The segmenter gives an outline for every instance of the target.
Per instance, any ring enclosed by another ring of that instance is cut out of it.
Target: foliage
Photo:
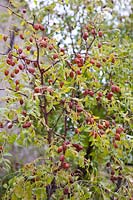
[[[133,164],[129,159],[133,151],[132,126],[132,86],[131,45],[131,39],[130,35],[125,35],[121,38],[122,30],[117,27],[111,26],[104,18],[105,11],[101,1],[92,2],[75,0],[73,1],[58,1],[58,5],[53,3],[37,11],[39,17],[34,17],[35,12],[27,20],[27,14],[25,9],[18,13],[18,5],[14,4],[14,8],[7,7],[7,10],[16,16],[20,24],[19,30],[15,31],[19,42],[14,44],[7,55],[1,55],[0,68],[5,80],[8,84],[6,88],[7,95],[2,99],[5,103],[4,107],[0,110],[1,114],[0,131],[0,154],[1,158],[0,163],[2,170],[11,175],[6,182],[2,179],[3,200],[34,199],[72,199],[86,200],[89,199],[117,199],[121,200],[132,199],[133,192],[132,189],[132,167],[128,168],[128,164]],[[42,155],[34,161],[23,166],[17,171],[10,174],[10,159],[11,145],[15,143],[23,147],[32,145],[42,149]],[[58,23],[50,25],[50,20],[43,25],[43,19],[57,15],[55,6],[64,8],[64,14],[57,16],[63,20],[58,20]],[[8,47],[7,37],[2,34],[1,41]],[[112,9],[114,4],[109,2],[106,7]],[[57,35],[62,37],[61,41],[56,40]],[[68,35],[71,42],[67,44],[66,41]],[[73,12],[70,16],[68,11],[69,7]],[[73,29],[77,29],[76,35],[73,34]],[[18,131],[15,132],[16,126]],[[81,13],[77,12],[81,9]],[[101,8],[99,13],[98,8]]]

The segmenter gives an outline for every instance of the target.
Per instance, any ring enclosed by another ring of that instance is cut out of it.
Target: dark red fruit
[[[78,134],[80,133],[78,132],[80,132],[78,128],[75,128],[75,133]]]
[[[39,44],[40,46],[41,47],[46,48],[48,44],[47,41],[42,40]]]
[[[48,49],[49,47],[49,50],[51,50],[55,47],[53,45],[49,45]]]
[[[30,51],[31,47],[32,46],[28,46],[26,47],[27,51]]]
[[[0,128],[3,128],[3,124],[4,123],[0,122]]]
[[[64,82],[60,82],[60,87],[62,88],[64,84]]]
[[[98,124],[98,128],[101,129],[103,129],[103,125],[102,124]]]
[[[29,73],[34,74],[35,72],[35,68],[31,67],[28,68]]]
[[[3,150],[3,146],[0,146],[0,154]]]
[[[19,80],[16,80],[15,83],[17,85],[19,85]]]
[[[63,151],[63,147],[62,146],[58,147],[58,148],[57,152],[60,153]]]
[[[34,90],[35,93],[40,93],[40,88],[39,87],[35,87]]]
[[[15,76],[15,74],[13,72],[10,74],[11,78],[14,78]]]
[[[17,68],[14,70],[15,74],[18,74],[19,73],[19,69]]]
[[[105,121],[105,125],[107,129],[110,125],[110,122],[109,121]]]
[[[27,113],[26,109],[25,111],[24,109],[22,112],[22,116],[23,114],[26,118]]]
[[[96,67],[100,68],[101,67],[101,63],[99,62],[97,62],[96,65]]]
[[[83,110],[84,109],[80,106],[75,107],[77,108],[77,112],[82,112]]]
[[[121,134],[117,133],[115,135],[115,140],[120,141],[120,135]]]
[[[110,91],[106,96],[107,99],[110,100],[112,99],[113,95],[112,91],[111,93]]]
[[[32,44],[33,41],[33,38],[31,36],[29,40]]]
[[[114,142],[113,144],[114,148],[118,148],[118,145]]]
[[[98,48],[101,48],[102,46],[102,44],[100,43],[98,43]]]
[[[23,99],[20,99],[19,101],[20,105],[23,105],[24,102]]]
[[[63,168],[66,169],[68,169],[70,167],[69,163],[64,162],[63,164]]]
[[[59,158],[61,162],[63,162],[65,158],[64,155],[60,155],[60,158]]]
[[[25,67],[21,64],[18,65],[18,66],[20,70],[23,70]]]
[[[10,129],[13,127],[12,121],[11,123],[10,121],[7,125],[7,128]]]
[[[118,127],[116,130],[116,133],[120,134],[125,130],[121,127]]]
[[[65,196],[66,195],[70,192],[69,191],[68,187],[65,187],[63,192]]]
[[[99,37],[102,37],[103,36],[103,32],[101,31],[99,31],[98,34]]]
[[[23,9],[22,13],[23,11],[24,15],[26,13],[26,9]]]
[[[18,54],[21,54],[23,51],[20,47],[18,50]]]
[[[91,90],[89,90],[88,93],[92,98],[94,96],[94,92]]]
[[[88,36],[88,32],[84,32],[83,35],[83,39],[86,40],[87,40]]]
[[[21,37],[19,38],[23,40],[24,39],[24,35],[22,33],[19,35]]]
[[[69,75],[72,79],[74,76],[74,72],[72,70]]]
[[[44,31],[45,29],[43,25],[41,24],[39,24],[39,27],[41,31]]]
[[[27,121],[29,122],[25,122],[22,127],[24,128],[28,128],[32,125],[31,122]]]
[[[103,93],[102,92],[98,92],[98,96],[101,97],[103,96]]]
[[[81,70],[77,70],[76,73],[77,75],[81,75],[82,71],[81,73]]]
[[[91,33],[94,37],[96,35],[96,31],[97,30],[93,29],[92,28]]]
[[[89,91],[87,88],[83,93],[84,96],[87,96]]]
[[[34,26],[33,26],[35,30],[39,30],[40,26],[39,24],[34,24]]]
[[[4,76],[8,76],[9,74],[9,70],[5,70],[4,74],[6,75]]]
[[[90,62],[93,66],[95,64],[95,60],[93,59],[91,59]]]
[[[58,58],[58,54],[56,53],[54,54],[53,55],[53,59],[57,59]]]

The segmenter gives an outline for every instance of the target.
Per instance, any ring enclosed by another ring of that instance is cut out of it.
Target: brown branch
[[[96,38],[95,35],[94,37],[90,44],[87,46],[87,41],[86,44],[86,50],[84,63],[85,63],[87,58],[88,52],[94,42]]]
[[[25,19],[24,18],[24,17],[20,15],[7,6],[5,6],[1,4],[0,3],[0,7],[6,8],[8,10],[12,12],[12,14],[13,14],[22,19],[27,23],[28,23],[28,24],[33,26],[33,23],[29,22]]]
[[[26,97],[27,99],[28,97],[29,96],[23,93],[12,89],[13,88],[8,88],[8,90],[15,92],[21,95]],[[5,88],[5,90],[6,90],[6,89]]]
[[[59,60],[55,62],[49,67],[45,70],[42,72],[44,73],[48,71],[59,62]]]
[[[67,115],[65,115],[64,120],[64,135],[66,139],[67,133]]]

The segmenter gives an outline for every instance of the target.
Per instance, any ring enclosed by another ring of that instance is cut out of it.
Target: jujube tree
[[[100,11],[96,19],[91,10],[92,18],[83,22],[78,32],[78,40],[74,40],[69,17],[65,19],[71,40],[71,45],[63,44],[61,48],[51,28],[49,34],[49,28],[34,17],[27,20],[25,16],[27,10],[22,10],[19,14],[9,7],[6,8],[20,20],[20,26],[16,33],[18,35],[20,43],[15,43],[12,47],[9,52],[1,57],[1,72],[4,78],[8,83],[6,90],[8,94],[4,99],[5,103],[5,107],[2,111],[0,126],[1,130],[0,135],[0,143],[1,167],[6,169],[10,165],[6,156],[11,144],[16,143],[22,146],[34,145],[42,149],[42,156],[30,163],[24,166],[14,173],[14,177],[7,183],[2,186],[7,190],[1,199],[91,199],[132,199],[132,186],[131,171],[126,165],[133,147],[132,140],[128,140],[126,135],[131,133],[131,101],[129,97],[131,95],[130,78],[127,80],[131,65],[127,53],[119,49],[119,30],[112,30],[111,40],[109,37],[107,24],[105,25]],[[67,17],[67,6],[73,6],[73,4],[61,2]],[[6,44],[7,40],[4,34],[1,40]],[[128,68],[129,71],[125,71],[123,75],[118,72]],[[129,66],[125,66],[127,61]],[[15,133],[16,126],[18,131]]]

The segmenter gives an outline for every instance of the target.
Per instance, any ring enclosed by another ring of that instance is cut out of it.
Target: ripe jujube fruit
[[[105,126],[107,129],[110,125],[110,122],[109,121],[105,121]]]
[[[101,92],[99,92],[97,93],[99,97],[102,97],[103,95],[103,93]]]
[[[100,43],[98,43],[98,48],[101,48],[102,46],[102,44]]]
[[[6,75],[4,76],[8,76],[9,74],[9,70],[5,70],[4,74]]]
[[[115,135],[115,140],[120,141],[120,135],[121,134],[117,133]]]
[[[40,24],[34,24],[33,28],[37,31],[38,29],[39,31],[40,25]]]
[[[24,40],[24,35],[22,33],[18,36],[20,36],[20,39]]]
[[[35,93],[40,93],[40,88],[39,87],[35,87],[34,90]]]
[[[18,85],[19,85],[19,80],[15,80],[15,84]]]
[[[0,128],[3,128],[4,127],[2,122],[0,122]]]
[[[56,53],[54,54],[53,55],[53,59],[57,59],[58,58],[58,54]]]
[[[79,113],[83,111],[83,108],[81,106],[77,106],[76,109],[78,113],[79,111]]]
[[[80,132],[78,128],[75,128],[75,133],[78,134],[80,133],[78,132]]]
[[[90,62],[93,66],[95,64],[95,60],[93,59],[91,59]]]
[[[24,123],[22,127],[24,128],[28,128],[32,125],[30,121],[28,121]]]
[[[63,154],[62,155],[61,154],[59,158],[61,162],[63,162],[65,158]]]
[[[99,62],[97,62],[96,65],[96,67],[100,68],[101,67],[101,63]]]
[[[70,166],[70,164],[66,162],[63,163],[63,168],[66,169],[68,169]]]
[[[31,36],[29,40],[32,44],[33,41],[33,38]]]
[[[91,32],[92,35],[95,36],[97,34],[95,29],[92,29]]]
[[[65,187],[63,192],[65,196],[66,195],[70,192],[69,191],[68,187]]]
[[[42,31],[46,30],[45,29],[43,25],[41,24],[39,24],[39,29]]]
[[[86,40],[87,40],[88,36],[88,32],[84,32],[83,35],[83,39]]]
[[[60,82],[60,87],[62,88],[64,84],[64,82]]]
[[[10,129],[13,127],[13,123],[11,122],[10,121],[7,125],[7,128]]]
[[[30,51],[31,47],[32,46],[27,46],[26,49],[28,51]]]
[[[72,79],[74,76],[74,72],[72,70],[69,75]]]
[[[31,67],[28,68],[29,73],[34,74],[35,72],[35,68]]]
[[[82,74],[81,70],[77,70],[76,73],[77,75],[81,75]]]
[[[18,66],[20,70],[23,70],[25,67],[21,64],[18,65]]]
[[[116,130],[116,133],[120,134],[125,130],[121,127],[118,127]]]
[[[14,72],[13,72],[10,74],[11,78],[14,78],[15,76]]]
[[[46,48],[48,44],[47,41],[43,40],[39,43],[40,47]]]
[[[106,96],[107,99],[110,100],[112,99],[113,95],[112,91],[111,93],[110,91]]]
[[[114,85],[111,86],[111,90],[114,94],[114,92],[119,93],[120,92],[120,88],[121,87]]]
[[[57,152],[60,153],[63,151],[63,147],[61,145],[59,148],[58,146]]]
[[[18,74],[19,73],[19,69],[17,68],[14,70],[15,74]]]
[[[102,37],[103,36],[103,32],[101,31],[99,31],[98,34],[99,37]]]
[[[3,36],[3,40],[6,42],[8,38],[8,36],[4,35]]]
[[[98,128],[101,129],[103,129],[103,125],[102,124],[98,124]]]
[[[49,45],[48,49],[49,47],[49,50],[51,50],[55,47],[52,45],[53,44]]]
[[[22,54],[23,50],[20,48],[17,50],[18,54]]]
[[[94,91],[90,90],[89,89],[88,93],[92,98],[94,95]]]
[[[19,101],[20,105],[23,105],[24,101],[25,100],[21,99]]]

